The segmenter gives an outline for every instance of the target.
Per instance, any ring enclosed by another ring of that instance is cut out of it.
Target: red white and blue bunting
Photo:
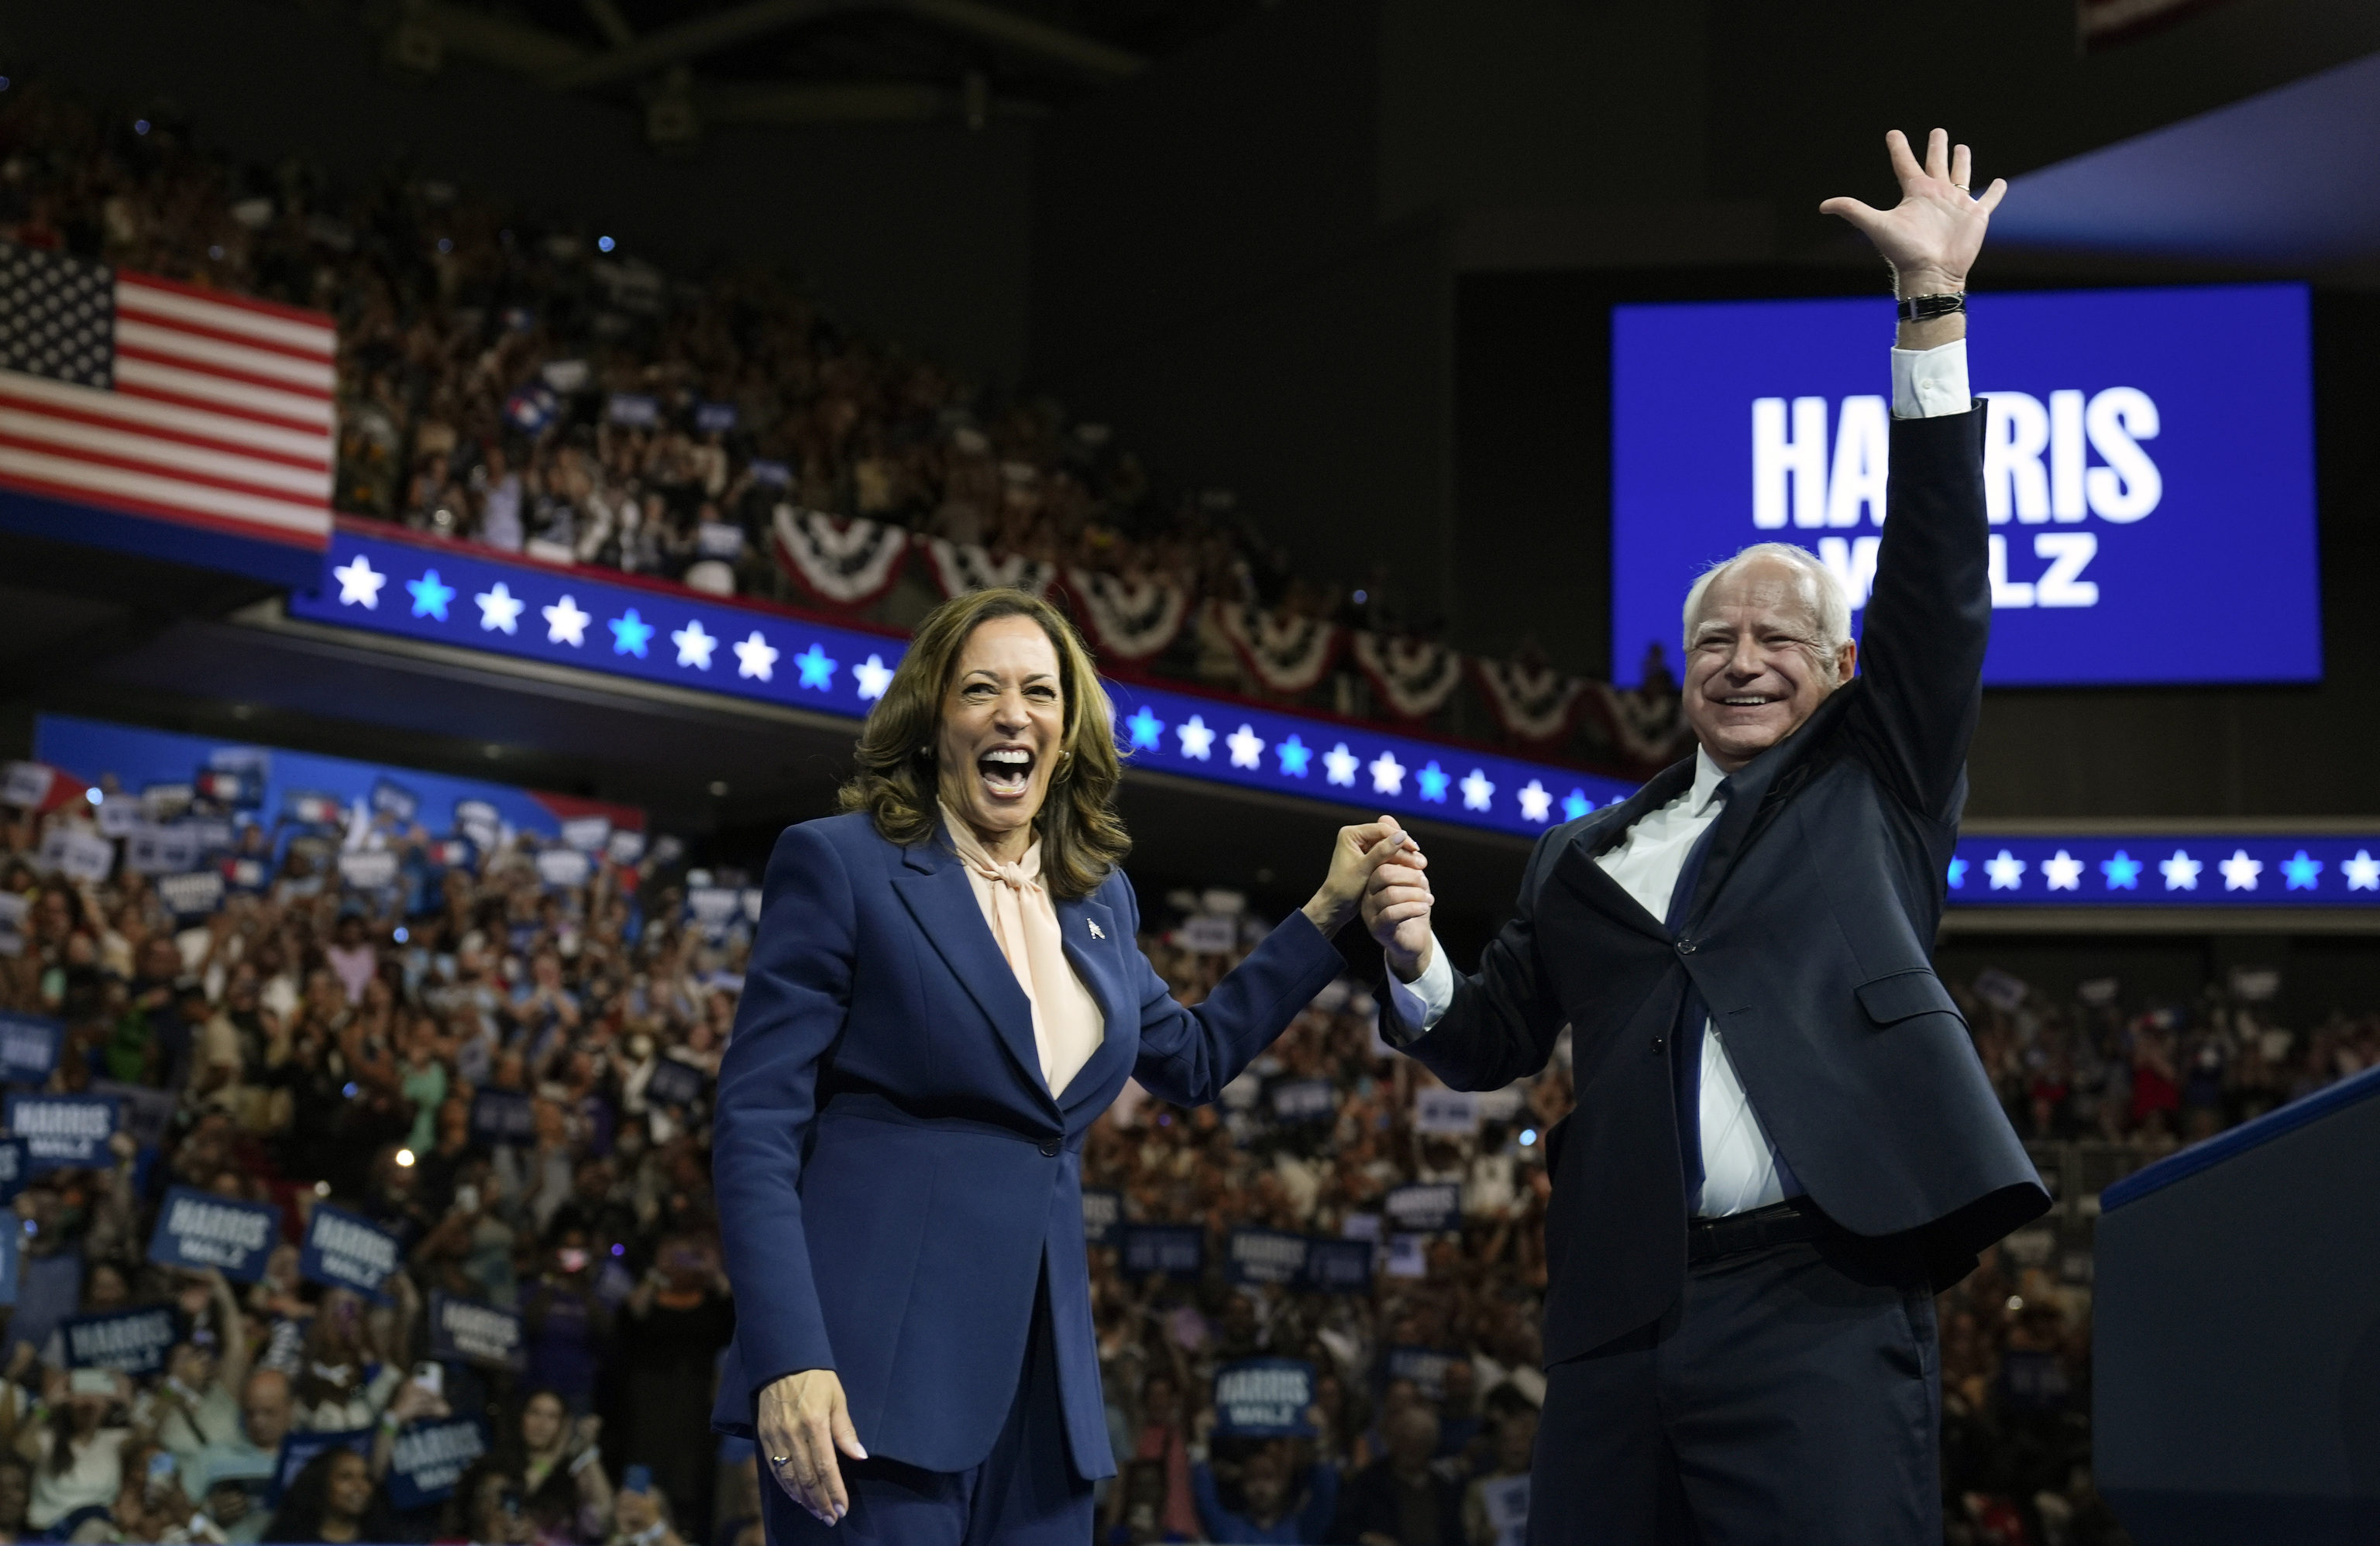
[[[1293,614],[1265,610],[1245,604],[1209,600],[1210,616],[1257,684],[1268,693],[1295,696],[1314,688],[1336,662],[1342,632],[1330,622]]]
[[[1075,610],[1099,653],[1108,658],[1127,662],[1142,662],[1162,653],[1178,636],[1189,614],[1189,597],[1182,586],[1161,579],[1123,577],[1074,567],[1067,573],[1067,587],[1078,604]]]
[[[773,546],[780,566],[801,588],[818,600],[841,608],[863,607],[875,600],[898,581],[910,538],[902,527],[861,518],[846,519],[783,503],[776,508],[772,521]]]
[[[935,582],[945,598],[978,590],[1006,587],[1018,589],[1037,598],[1042,596],[1057,574],[1054,565],[1014,553],[995,555],[978,545],[953,543],[943,538],[929,538],[924,543]]]
[[[1383,705],[1397,717],[1409,720],[1425,719],[1443,707],[1462,681],[1462,658],[1457,652],[1431,641],[1407,638],[1390,638],[1369,632],[1354,632],[1351,637],[1352,653]]]
[[[1647,694],[1640,691],[1619,689],[1604,682],[1590,682],[1585,696],[1617,747],[1641,771],[1657,769],[1673,762],[1692,748],[1692,735],[1680,712],[1681,701],[1674,694]]]
[[[1551,666],[1474,658],[1472,664],[1475,680],[1498,723],[1510,738],[1527,743],[1549,743],[1565,737],[1572,729],[1586,683],[1579,679],[1566,676]]]

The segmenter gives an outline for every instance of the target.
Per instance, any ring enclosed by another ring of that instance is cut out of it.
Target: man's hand
[[[1840,196],[1822,202],[1820,211],[1841,216],[1868,236],[1895,272],[1897,294],[1903,297],[1963,291],[1983,241],[1990,212],[2006,194],[2006,182],[1996,178],[1980,197],[1970,196],[1971,152],[1964,144],[1952,148],[1944,130],[1937,128],[1929,135],[1925,164],[1920,167],[1904,135],[1896,128],[1885,139],[1903,197],[1892,210],[1880,211],[1855,199]]]
[[[1383,843],[1392,851],[1372,870],[1360,907],[1366,929],[1381,948],[1390,967],[1402,982],[1412,983],[1429,966],[1432,948],[1430,919],[1433,900],[1426,872],[1428,862],[1416,843],[1391,817],[1384,815],[1378,820],[1389,835]]]
[[[848,1511],[849,1500],[840,1471],[837,1451],[861,1461],[868,1458],[848,1416],[844,1393],[833,1370],[812,1370],[781,1377],[760,1393],[756,1427],[761,1466],[795,1502],[828,1526],[836,1525]]]

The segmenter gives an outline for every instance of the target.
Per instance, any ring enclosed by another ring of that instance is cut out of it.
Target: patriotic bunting
[[[975,590],[1003,587],[1016,588],[1035,597],[1042,596],[1057,574],[1054,565],[1016,554],[994,555],[980,546],[954,544],[941,538],[929,538],[924,543],[936,584],[946,598]]]
[[[866,519],[846,519],[780,503],[773,514],[774,549],[781,568],[813,598],[838,607],[862,607],[873,601],[897,582],[910,538],[904,528]]]
[[[1100,655],[1128,662],[1141,662],[1162,653],[1178,636],[1189,612],[1189,598],[1182,586],[1161,579],[1127,578],[1073,567],[1067,574],[1067,587],[1079,605],[1075,608]]]
[[[1263,610],[1249,605],[1209,600],[1210,616],[1245,668],[1265,691],[1282,695],[1299,695],[1314,687],[1335,663],[1341,642],[1341,630],[1329,622],[1293,614]]]
[[[1647,694],[1639,691],[1622,690],[1602,682],[1589,682],[1584,696],[1617,747],[1641,773],[1668,766],[1692,747],[1692,736],[1680,711],[1680,701],[1673,694]]]
[[[1565,676],[1550,665],[1474,658],[1472,664],[1475,678],[1496,719],[1509,736],[1525,743],[1548,743],[1563,738],[1572,729],[1586,683],[1579,679]]]
[[[1443,707],[1461,682],[1463,656],[1440,644],[1416,639],[1386,637],[1368,632],[1355,632],[1350,639],[1354,658],[1384,705],[1396,716],[1410,720],[1425,719]]]

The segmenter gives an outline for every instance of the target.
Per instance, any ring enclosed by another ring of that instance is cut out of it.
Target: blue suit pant
[[[851,1508],[843,1521],[830,1529],[797,1504],[762,1469],[763,1512],[769,1546],[1085,1546],[1094,1534],[1093,1484],[1077,1475],[1065,1432],[1045,1269],[1037,1295],[1021,1377],[1014,1401],[991,1450],[981,1464],[959,1472],[933,1472],[886,1458],[840,1462]]]
[[[1934,1299],[1913,1250],[1834,1232],[1829,1238],[1727,1256],[1689,1269],[1680,1300],[1661,1321],[1552,1368],[1535,1451],[1527,1539],[1531,1546],[1938,1546],[1943,1535],[1938,1478],[1940,1397]]]

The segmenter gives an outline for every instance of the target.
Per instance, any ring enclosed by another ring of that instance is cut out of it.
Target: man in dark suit
[[[1548,832],[1530,861],[1512,918],[1468,978],[1449,970],[1423,922],[1427,861],[1411,854],[1377,869],[1364,911],[1392,970],[1383,1030],[1452,1087],[1493,1090],[1543,1068],[1569,1026],[1578,1106],[1549,1136],[1548,1393],[1532,1476],[1531,1542],[1811,1542],[1830,1546],[1938,1541],[1939,1385],[1932,1294],[1968,1271],[1978,1250],[2048,1206],[1929,959],[1961,811],[1991,611],[1981,406],[1965,386],[1963,285],[2004,185],[1969,195],[1969,152],[1935,130],[1922,167],[1898,131],[1887,139],[1904,198],[1887,212],[1844,199],[1822,205],[1864,231],[1893,268],[1900,298],[1888,519],[1860,645],[1840,585],[1802,549],[1762,543],[1703,575],[1686,598],[1684,711],[1700,748],[1624,803]]]

